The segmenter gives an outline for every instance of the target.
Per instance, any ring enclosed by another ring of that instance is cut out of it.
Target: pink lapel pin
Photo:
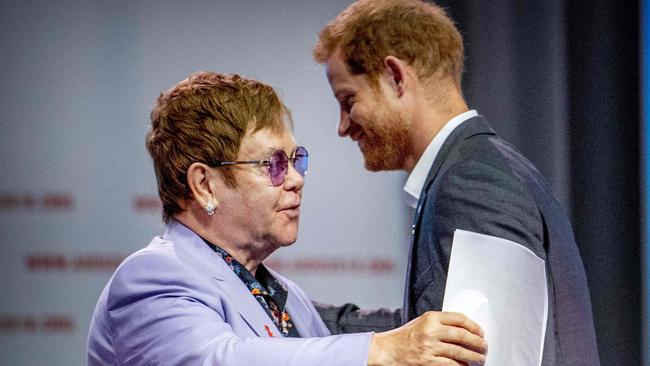
[[[265,324],[264,327],[270,337],[274,337],[274,335],[272,331],[269,326]]]

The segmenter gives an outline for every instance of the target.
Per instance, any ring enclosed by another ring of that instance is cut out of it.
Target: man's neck
[[[427,147],[448,121],[460,114],[468,111],[468,107],[462,99],[451,104],[446,104],[444,110],[430,106],[421,110],[414,123],[411,137],[412,145],[412,150],[405,162],[404,170],[410,174]]]
[[[410,119],[411,135],[411,150],[406,152],[403,169],[410,174],[426,149],[431,142],[449,120],[462,113],[468,111],[468,107],[458,86],[451,77],[435,78],[427,81],[417,80],[416,85],[411,87],[411,102],[407,104],[405,114]]]
[[[255,244],[240,235],[224,235],[228,232],[227,228],[221,228],[215,227],[216,223],[221,222],[218,217],[213,216],[209,217],[204,212],[194,213],[190,213],[190,211],[183,211],[175,216],[175,219],[184,225],[205,240],[219,247],[227,252],[247,269],[254,276],[260,263],[269,255],[273,252],[268,246]]]

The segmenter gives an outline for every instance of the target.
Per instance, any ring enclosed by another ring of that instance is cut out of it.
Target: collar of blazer
[[[497,135],[494,131],[488,124],[484,117],[480,115],[466,121],[457,127],[449,136],[445,141],[434,161],[428,173],[427,178],[421,192],[416,210],[415,219],[413,223],[413,230],[418,224],[421,210],[426,200],[428,190],[438,173],[441,167],[448,157],[453,149],[462,141],[476,135],[482,134]]]
[[[167,226],[163,239],[173,243],[174,250],[181,262],[200,275],[208,276],[218,281],[218,286],[227,294],[227,301],[232,303],[238,310],[243,319],[259,337],[270,337],[269,332],[265,329],[265,325],[269,327],[273,334],[280,335],[279,331],[273,322],[242,281],[230,268],[224,260],[207,246],[201,237],[182,224],[175,221]]]

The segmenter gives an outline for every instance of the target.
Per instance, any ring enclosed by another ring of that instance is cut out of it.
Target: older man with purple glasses
[[[346,365],[459,365],[471,362],[483,362],[486,345],[479,326],[461,314],[431,312],[393,331],[332,336],[305,294],[295,283],[264,266],[263,260],[276,250],[293,244],[297,237],[304,178],[308,167],[308,152],[293,139],[288,111],[270,86],[240,76],[201,72],[192,75],[159,97],[151,115],[152,127],[147,138],[147,147],[152,157],[167,230],[163,235],[154,238],[147,247],[131,255],[119,266],[99,298],[92,321],[88,341],[88,365]]]

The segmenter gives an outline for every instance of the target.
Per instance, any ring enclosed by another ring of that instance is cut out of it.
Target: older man
[[[148,246],[127,258],[118,268],[100,296],[91,324],[88,341],[88,365],[346,365],[420,365],[483,362],[486,345],[478,325],[460,314],[432,312],[392,332],[331,336],[309,300],[296,284],[263,265],[263,260],[274,251],[296,242],[304,178],[308,165],[308,150],[297,145],[290,131],[289,113],[270,86],[234,75],[202,72],[192,75],[159,97],[151,115],[152,127],[147,138],[147,146],[153,160],[167,230],[163,235],[154,238]]]
[[[314,53],[315,60],[326,65],[328,79],[335,97],[340,105],[339,135],[357,141],[368,170],[404,170],[410,174],[406,183],[407,203],[416,209],[402,316],[404,322],[429,310],[441,310],[454,231],[460,229],[505,238],[525,246],[545,261],[549,294],[549,312],[543,357],[543,365],[599,365],[588,287],[584,269],[568,219],[544,179],[532,164],[513,147],[498,137],[481,115],[468,108],[460,90],[464,56],[461,36],[451,20],[439,6],[418,0],[361,0],[354,3],[321,31]],[[335,332],[375,329],[384,317],[383,328],[390,328],[396,318],[389,313],[359,314],[352,305],[342,308],[322,308],[321,314]]]

